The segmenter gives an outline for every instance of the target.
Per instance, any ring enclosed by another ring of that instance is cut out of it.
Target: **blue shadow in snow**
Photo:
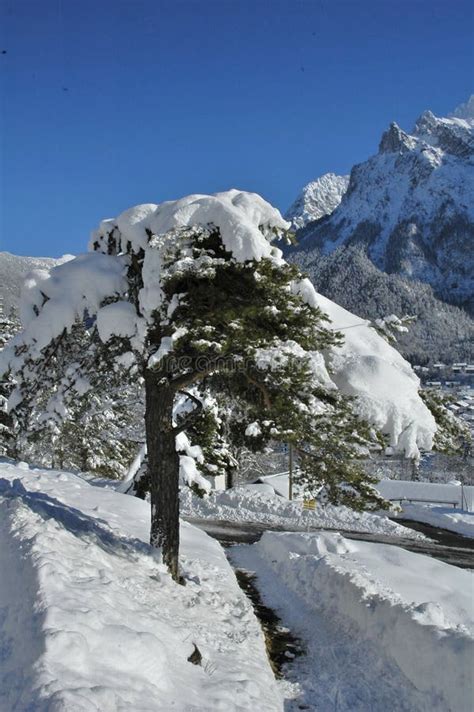
[[[153,555],[157,550],[141,540],[136,538],[128,538],[118,535],[111,531],[109,526],[105,520],[88,515],[76,508],[65,504],[56,498],[44,493],[28,491],[19,479],[11,480],[0,478],[0,496],[20,499],[34,512],[45,520],[52,519],[59,523],[68,531],[74,535],[82,538],[91,536],[95,538],[96,543],[109,552],[113,550],[115,554],[131,552]]]

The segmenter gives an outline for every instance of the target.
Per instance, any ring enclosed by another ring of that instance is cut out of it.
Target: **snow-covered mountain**
[[[328,173],[323,175],[316,180],[309,183],[304,187],[301,193],[286,213],[285,218],[291,222],[293,229],[299,229],[304,227],[309,223],[327,215],[330,215],[340,203],[344,194],[347,190],[349,183],[349,176],[342,176],[332,173]]]
[[[3,309],[7,314],[12,308],[16,310],[18,305],[21,291],[25,278],[30,271],[38,269],[44,269],[48,270],[57,264],[65,261],[69,258],[68,256],[60,258],[19,256],[6,252],[0,252],[0,305],[3,301]]]
[[[436,296],[444,301],[464,307],[473,312],[474,302],[474,97],[447,118],[438,118],[430,110],[421,115],[411,133],[407,133],[393,122],[381,138],[378,154],[352,169],[348,188],[340,203],[331,214],[308,223],[297,232],[300,250],[328,255],[342,246],[360,244],[376,267],[389,274],[396,274],[432,285]]]
[[[470,96],[467,102],[458,106],[455,110],[451,116],[451,118],[456,118],[461,119],[472,122],[474,119],[474,94]]]
[[[416,321],[410,325],[408,333],[397,334],[397,347],[411,363],[441,362],[472,361],[474,354],[474,319],[463,309],[436,298],[429,284],[411,280],[399,274],[387,274],[375,266],[360,244],[338,248],[327,256],[315,251],[300,251],[291,256],[311,278],[318,291],[346,309],[364,318],[373,320],[392,314],[403,315],[408,314],[417,315]]]

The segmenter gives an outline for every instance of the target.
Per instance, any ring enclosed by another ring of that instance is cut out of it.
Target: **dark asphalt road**
[[[458,535],[454,533],[421,523],[397,519],[397,522],[407,527],[421,532],[430,537],[431,541],[418,541],[390,536],[342,530],[330,530],[323,528],[310,528],[309,531],[337,531],[347,538],[357,540],[395,545],[414,552],[430,556],[461,568],[474,569],[474,540]],[[226,547],[237,543],[253,543],[258,541],[264,531],[308,531],[307,528],[294,528],[290,529],[269,524],[246,522],[233,522],[186,518],[186,520],[202,529]]]

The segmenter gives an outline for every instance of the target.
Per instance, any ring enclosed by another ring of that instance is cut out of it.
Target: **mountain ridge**
[[[388,275],[377,268],[358,245],[353,245],[346,248],[342,247],[328,255],[316,255],[306,252],[300,252],[292,255],[292,259],[310,276],[317,290],[341,306],[364,319],[374,320],[393,314],[400,316],[408,314],[418,317],[410,326],[407,334],[397,334],[397,349],[412,363],[422,364],[441,362],[473,361],[474,321],[465,310],[437,299],[430,285],[408,279],[396,274]]]
[[[287,214],[296,228],[297,246],[286,250],[286,258],[302,265],[320,293],[365,318],[376,319],[392,314],[416,314],[418,318],[408,335],[399,338],[399,349],[411,360],[468,360],[473,358],[474,315],[474,95],[447,117],[437,117],[430,111],[422,112],[410,134],[393,122],[382,135],[377,153],[366,161],[353,167],[346,190],[333,210],[313,220],[306,220],[304,190]]]
[[[309,222],[297,230],[298,249],[306,251],[317,250],[326,256],[341,246],[361,244],[376,267],[389,274],[395,273],[414,280],[430,284],[439,299],[474,311],[474,171],[474,118],[439,118],[427,110],[418,119],[411,134],[403,131],[394,121],[382,136],[378,153],[352,169],[347,190],[332,213]],[[472,97],[458,114],[469,117],[474,103]],[[293,215],[294,222],[300,216]]]
[[[3,306],[3,312],[7,314],[13,309],[16,313],[18,310],[18,305],[23,284],[25,279],[30,272],[37,269],[44,269],[48,270],[52,267],[68,259],[68,254],[60,258],[21,256],[4,251],[0,253],[0,306]]]
[[[349,179],[349,175],[339,175],[332,173],[326,173],[314,181],[309,182],[302,190],[301,193],[285,214],[285,219],[289,220],[292,224],[292,228],[296,230],[306,226],[307,224],[332,213],[340,203],[344,194],[347,190]]]

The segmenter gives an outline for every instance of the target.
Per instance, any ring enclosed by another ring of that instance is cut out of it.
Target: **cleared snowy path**
[[[283,624],[302,640],[307,654],[293,660],[285,669],[288,691],[285,709],[290,712],[303,709],[322,712],[470,712],[472,699],[471,671],[473,651],[472,573],[390,546],[348,541],[336,534],[318,534],[266,533],[257,545],[231,547],[229,556],[235,566],[257,575],[256,581],[263,601],[280,615]]]

